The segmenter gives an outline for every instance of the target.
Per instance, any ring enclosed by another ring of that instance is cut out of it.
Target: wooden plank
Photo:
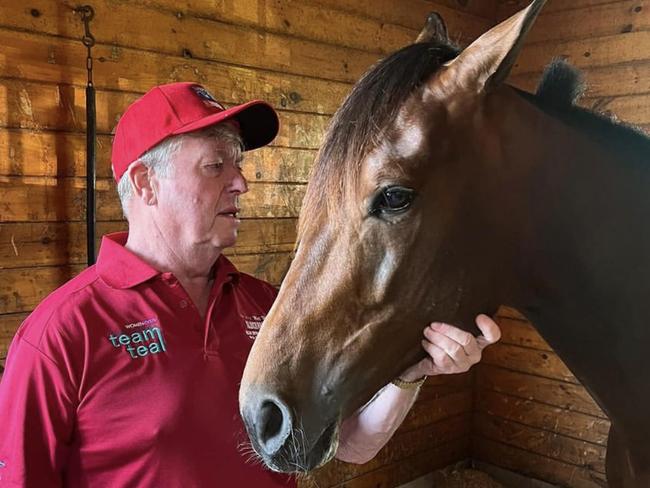
[[[613,35],[645,30],[650,29],[650,10],[643,8],[638,0],[626,0],[598,5],[594,5],[584,8],[576,8],[569,10],[543,12],[526,38],[527,43],[541,42],[588,38]]]
[[[310,3],[351,13],[359,16],[363,16],[383,22],[389,22],[407,27],[413,32],[419,33],[422,28],[429,13],[435,11],[441,14],[447,25],[452,38],[468,40],[474,39],[487,30],[492,23],[491,19],[479,17],[472,12],[463,12],[456,8],[451,8],[446,4],[453,3],[458,7],[458,3],[454,0],[433,2],[426,0],[406,0],[406,2],[400,2],[400,7],[396,8],[394,0],[306,0]],[[471,0],[475,4],[482,0]],[[411,42],[416,39],[412,37]],[[489,5],[484,7],[489,9]]]
[[[505,317],[497,317],[496,321],[501,329],[502,335],[500,343],[536,349],[544,351],[552,351],[550,345],[541,337],[532,324],[528,322]]]
[[[556,460],[498,442],[481,437],[475,436],[472,443],[472,456],[477,459],[535,478],[549,482],[573,488],[598,488],[607,486],[604,474],[592,470],[587,466],[576,466]]]
[[[51,223],[37,222],[33,223],[0,223],[0,269],[71,264],[82,264],[86,262],[86,227],[85,222],[73,222]],[[126,222],[120,221],[97,222],[97,228],[96,249],[99,244],[101,235],[108,233],[126,230]]]
[[[11,176],[55,176],[64,177],[73,176],[84,177],[86,172],[86,143],[85,134],[23,129],[0,129],[0,154],[4,155],[0,160],[0,175]],[[242,167],[244,175],[249,181],[268,182],[306,182],[316,155],[316,149],[298,149],[268,146],[256,150],[245,152]],[[97,136],[96,173],[99,178],[112,178],[110,159],[112,138],[106,134]]]
[[[85,267],[78,265],[73,266],[46,267],[34,268],[23,268],[0,270],[0,313],[16,313],[32,311],[40,301],[56,288],[78,274]]]
[[[8,348],[15,333],[28,314],[24,313],[20,313],[16,314],[12,314],[0,315],[0,359],[6,359]]]
[[[215,2],[211,0],[185,0],[181,2],[170,0],[139,0],[134,3],[156,9],[168,11],[178,15],[214,20],[230,24],[247,26],[258,30],[341,46],[354,48],[369,52],[389,52],[412,42],[417,34],[413,29],[391,23],[391,18],[375,19],[320,5],[314,5],[304,1],[290,0],[251,0],[244,2]]]
[[[442,397],[415,403],[413,407],[398,430],[398,432],[406,432],[420,428],[426,425],[432,424],[446,418],[456,415],[472,411],[472,396],[473,394],[471,390],[462,390]]]
[[[122,46],[166,54],[179,55],[183,53],[189,57],[222,61],[243,66],[261,68],[282,72],[348,82],[356,81],[378,58],[378,54],[356,49],[331,45],[265,32],[247,27],[182,15],[172,12],[147,8],[136,5],[108,0],[94,0],[95,19],[102,19],[102,22],[93,22],[92,31],[98,43],[115,46],[119,50]],[[81,31],[80,19],[73,13],[73,6],[66,3],[47,0],[33,0],[27,9],[20,3],[10,2],[4,5],[0,26],[33,32],[45,33],[72,39],[78,39]],[[134,23],[147,27],[145,32],[141,29],[124,29]]]
[[[567,410],[579,412],[600,418],[607,419],[606,415],[595,402],[583,386],[578,385],[508,370],[482,363],[476,366],[476,390],[489,390],[499,392],[516,397],[536,401],[547,405],[559,407]]]
[[[511,307],[501,305],[497,311],[496,316],[498,317],[502,317],[515,319],[522,320],[526,321],[527,320],[525,316],[515,309]]]
[[[26,223],[0,223],[0,269],[24,267],[61,265],[68,264],[83,264],[86,260],[86,229],[85,222],[30,222]],[[261,254],[271,252],[292,252],[296,236],[296,218],[287,219],[244,219],[240,225],[237,245],[225,251],[224,255]],[[127,224],[123,221],[97,222],[97,248],[101,236],[108,233],[127,230]]]
[[[4,196],[4,201],[0,203],[0,221],[5,222],[40,221],[79,221],[85,219],[85,179],[75,178],[5,177],[0,177],[0,191]],[[255,183],[249,184],[249,192],[240,198],[241,218],[274,218],[297,217],[305,191],[305,185],[299,184]],[[113,179],[97,179],[96,184],[97,212],[97,220],[102,221],[121,220],[122,212]]]
[[[79,273],[86,266],[80,265],[65,265],[63,266],[15,268],[0,270],[0,314],[28,312],[34,309],[39,302],[52,291]],[[276,285],[281,282],[291,261],[291,253],[287,252],[241,255],[232,255],[230,258],[240,271],[250,274]]]
[[[468,456],[470,445],[469,438],[465,437],[419,453],[393,464],[386,465],[376,470],[344,482],[336,486],[342,488],[391,488],[405,483],[437,469],[444,467],[464,459]],[[317,476],[312,480],[305,480],[304,484],[300,484],[301,488],[322,488]]]
[[[581,466],[588,466],[591,470],[605,474],[605,460],[606,446],[599,445],[567,437],[550,431],[534,428],[524,424],[514,422],[480,412],[475,414],[473,424],[473,433],[478,436],[489,439],[570,464]]]
[[[555,353],[550,351],[541,351],[512,345],[503,343],[497,343],[484,350],[482,362],[490,365],[503,367],[511,370],[576,384],[579,384],[579,382]]]
[[[239,271],[249,274],[274,285],[279,286],[288,269],[292,259],[292,253],[288,252],[278,252],[276,253],[266,253],[262,254],[234,255],[229,257]]]
[[[62,131],[85,132],[85,88],[67,85],[55,85],[9,79],[0,79],[0,101],[5,110],[0,111],[0,127],[24,128],[37,130],[46,129],[55,129]],[[280,131],[274,142],[276,146],[316,149],[320,146],[321,139],[331,117],[323,115],[281,111],[280,116],[281,120]],[[97,131],[102,134],[108,134],[112,132],[119,118],[128,105],[142,94],[98,90],[96,96],[97,120]]]
[[[135,92],[144,93],[154,85],[178,81],[194,81],[205,85],[223,103],[234,104],[253,99],[263,99],[279,108],[311,113],[330,114],[334,113],[350,89],[351,84],[242,67],[218,62],[187,58],[180,55],[172,55],[125,48],[116,49],[114,45],[97,44],[93,49],[94,64],[93,69],[94,84],[97,89]],[[69,85],[85,86],[87,75],[85,63],[86,49],[77,39],[71,40],[0,28],[0,45],[4,46],[0,60],[0,72],[4,77]]]
[[[597,67],[586,67],[581,70],[587,85],[586,97],[598,97],[634,95],[646,94],[650,92],[650,60],[625,64]],[[526,91],[534,92],[542,73],[528,73],[511,77],[508,82]]]
[[[440,375],[429,377],[420,390],[417,401],[421,403],[440,398],[455,393],[472,390],[474,382],[474,371],[472,370],[465,373],[449,375]]]
[[[642,31],[570,41],[554,41],[525,45],[512,72],[513,75],[540,72],[555,57],[565,57],[574,65],[579,68],[588,67],[601,67],[619,63],[645,62],[648,58],[648,51],[638,47],[650,45],[650,31]]]
[[[456,10],[481,17],[493,23],[495,18],[498,0],[439,0],[430,2],[434,10],[439,5],[444,5]]]
[[[650,123],[650,95],[646,94],[642,95],[620,96],[611,96],[591,98],[586,98],[581,101],[580,105],[593,111],[612,116],[627,123],[637,125],[646,125]]]
[[[482,412],[508,420],[524,424],[558,434],[606,446],[610,424],[608,420],[540,403],[530,400],[519,398],[488,390],[478,390],[475,396],[475,412]]]
[[[332,486],[357,477],[390,464],[398,463],[416,454],[462,438],[469,438],[471,425],[471,415],[468,413],[456,416],[437,423],[425,426],[423,428],[395,435],[385,447],[370,461],[362,465],[345,463],[340,461],[334,461],[316,472],[316,478],[321,486]]]
[[[565,12],[576,9],[584,9],[593,8],[605,4],[611,3],[616,0],[550,0],[544,8],[541,16],[555,12]],[[498,0],[496,17],[497,23],[524,8],[530,3],[529,0]]]

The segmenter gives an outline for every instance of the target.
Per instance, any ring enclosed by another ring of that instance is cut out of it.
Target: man
[[[0,480],[2,486],[181,487],[234,486],[292,486],[295,481],[246,461],[243,427],[238,414],[237,391],[246,358],[254,338],[246,322],[265,315],[277,293],[271,285],[239,272],[221,253],[236,242],[238,197],[249,190],[240,168],[242,148],[248,150],[270,143],[278,131],[277,115],[269,105],[256,101],[226,110],[203,88],[189,82],[155,87],[128,108],[117,126],[111,161],[130,232],[104,236],[97,263],[47,297],[23,323],[12,343],[0,389]],[[360,463],[372,457],[390,437],[409,410],[423,375],[464,371],[479,360],[482,347],[498,339],[498,327],[484,315],[477,320],[486,337],[478,339],[442,323],[426,328],[424,347],[430,356],[382,390],[372,402],[343,424],[339,458]]]

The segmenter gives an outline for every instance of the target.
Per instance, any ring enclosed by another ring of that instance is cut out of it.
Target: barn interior
[[[380,58],[414,41],[428,14],[435,10],[446,20],[451,38],[463,46],[527,4],[519,0],[89,0],[95,14],[88,24],[95,41],[91,49],[93,83],[96,90],[96,247],[103,234],[126,229],[110,168],[111,135],[124,108],[154,85],[176,81],[200,82],[227,106],[258,98],[268,101],[280,113],[281,132],[271,145],[248,154],[242,166],[251,190],[243,199],[238,245],[225,253],[239,269],[279,286],[289,264],[296,237],[296,224],[309,172],[329,120],[358,78]],[[359,466],[335,461],[299,481],[301,487],[541,486],[605,487],[605,455],[610,420],[525,316],[505,306],[495,316],[504,333],[501,342],[486,349],[481,363],[466,374],[430,377],[423,387],[416,404],[389,444],[370,462]],[[88,79],[87,48],[82,42],[84,27],[78,3],[66,0],[0,1],[0,363],[3,367],[9,345],[21,322],[46,295],[86,267],[86,87]],[[588,88],[579,104],[648,130],[650,126],[650,7],[642,0],[549,0],[527,39],[508,83],[532,92],[545,66],[555,57],[565,58],[584,73]]]

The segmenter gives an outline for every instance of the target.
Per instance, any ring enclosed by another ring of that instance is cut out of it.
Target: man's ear
[[[534,0],[529,6],[493,28],[481,36],[471,44],[456,58],[447,63],[442,74],[444,86],[451,86],[476,93],[482,93],[496,87],[505,81],[516,61],[527,34],[547,0]]]
[[[157,198],[155,186],[154,175],[152,171],[140,161],[134,161],[127,169],[126,174],[133,189],[134,197],[140,200],[146,205],[155,205],[157,202]]]

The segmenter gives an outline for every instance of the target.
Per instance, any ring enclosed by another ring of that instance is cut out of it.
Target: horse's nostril
[[[281,448],[288,436],[291,430],[291,420],[288,408],[281,401],[268,399],[262,403],[259,412],[258,420],[256,424],[257,435],[260,445],[267,455],[273,455]]]

